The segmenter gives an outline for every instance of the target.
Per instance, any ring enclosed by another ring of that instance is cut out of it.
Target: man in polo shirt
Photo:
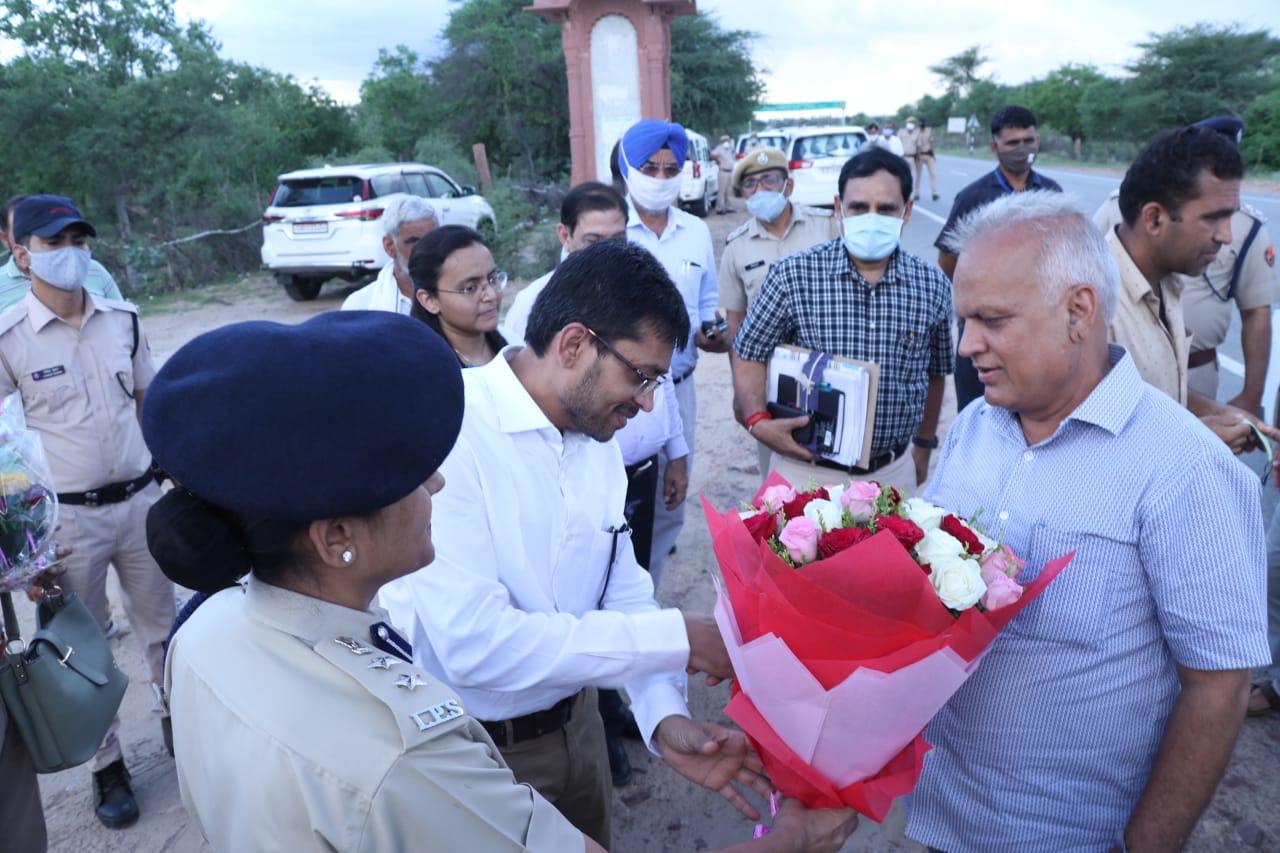
[[[1009,105],[996,112],[990,123],[991,137],[989,147],[998,160],[997,168],[968,185],[957,194],[948,218],[934,244],[939,250],[938,265],[950,279],[953,275],[958,257],[948,247],[949,237],[957,222],[974,210],[1009,193],[1037,190],[1061,192],[1062,188],[1057,182],[1035,171],[1033,167],[1039,144],[1035,115],[1023,106]],[[958,355],[955,366],[955,382],[958,410],[983,395],[983,388],[970,359]]]
[[[785,154],[775,148],[759,148],[749,153],[737,163],[733,176],[733,186],[745,200],[751,217],[727,236],[719,267],[719,303],[725,310],[729,328],[725,337],[730,340],[735,336],[772,265],[786,256],[838,237],[834,215],[826,211],[794,204],[790,198],[794,188]],[[767,474],[772,449],[758,442],[760,475]],[[740,421],[745,415],[735,413]]]
[[[163,644],[176,616],[173,586],[163,575],[149,552],[146,537],[146,515],[160,493],[137,419],[145,391],[155,372],[148,346],[139,328],[136,306],[86,293],[84,285],[89,263],[88,239],[97,234],[68,198],[35,194],[18,203],[13,213],[13,260],[31,279],[31,288],[21,302],[0,315],[0,397],[20,391],[28,425],[41,435],[60,502],[60,542],[72,548],[59,584],[79,596],[104,630],[107,624],[106,577],[108,566],[114,566],[123,591],[122,600],[133,631],[142,644],[149,678],[158,698],[153,710],[162,714],[159,692],[163,677]],[[140,816],[117,735],[118,717],[88,767],[93,772],[96,817],[108,828],[122,828]]]
[[[880,148],[869,148],[851,158],[840,171],[835,207],[839,211],[841,239],[822,243],[773,264],[733,343],[732,359],[736,410],[753,437],[773,450],[772,467],[794,484],[842,482],[850,477],[892,484],[905,494],[913,493],[927,473],[930,450],[937,445],[936,429],[946,378],[953,366],[950,285],[937,268],[899,248],[900,231],[910,218],[912,178],[908,162]],[[808,418],[772,418],[766,410],[767,363],[777,344],[793,344],[833,355],[877,363],[881,372],[868,467],[848,469],[817,459],[794,439],[791,431],[805,424]]]

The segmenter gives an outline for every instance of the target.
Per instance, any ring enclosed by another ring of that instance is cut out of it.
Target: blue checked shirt
[[[816,245],[773,264],[733,343],[740,358],[760,362],[768,360],[777,344],[792,344],[838,356],[877,363],[881,369],[871,451],[873,457],[901,447],[911,440],[922,419],[929,377],[951,374],[954,362],[951,329],[952,302],[949,282],[938,268],[902,250],[895,251],[881,280],[872,288],[854,267],[840,239]]]
[[[1180,685],[1174,664],[1198,670],[1244,669],[1270,660],[1266,630],[1265,553],[1258,480],[1216,437],[1175,401],[1144,382],[1124,348],[1111,344],[1112,370],[1049,439],[1028,448],[1016,416],[981,401],[963,410],[949,430],[926,499],[970,517],[981,508],[988,532],[1005,540],[1028,564],[1019,580],[1031,580],[1048,560],[1076,549],[1075,560],[1001,633],[974,674],[931,723],[925,735],[934,746],[909,805],[908,836],[947,852],[1108,851],[1121,832],[1146,784]]]

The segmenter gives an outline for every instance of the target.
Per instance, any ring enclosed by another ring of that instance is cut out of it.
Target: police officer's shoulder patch
[[[1267,216],[1261,211],[1247,203],[1242,202],[1240,208],[1241,212],[1264,224],[1267,222]]]
[[[347,637],[338,637],[320,641],[313,647],[316,652],[356,681],[390,711],[400,732],[405,751],[463,724],[466,713],[459,698],[452,689],[418,667],[364,643]]]
[[[796,206],[796,210],[805,216],[810,218],[829,219],[835,215],[833,210],[808,206]]]
[[[95,300],[99,306],[107,309],[124,311],[135,314],[139,314],[139,307],[135,304],[122,299],[117,300],[98,296],[94,296]]]
[[[1268,245],[1265,250],[1264,254],[1264,258],[1269,267],[1274,267],[1276,254],[1274,245]]]
[[[751,219],[748,219],[728,234],[725,239],[726,245],[746,233],[752,221]]]
[[[19,324],[29,314],[25,302],[18,302],[6,310],[0,313],[0,335],[4,334]]]

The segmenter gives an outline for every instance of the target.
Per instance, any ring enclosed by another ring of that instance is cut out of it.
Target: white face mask
[[[907,123],[906,125],[906,129],[910,131],[915,130],[916,126],[914,123]]]
[[[866,261],[879,261],[891,255],[899,246],[901,230],[904,223],[903,219],[872,213],[843,218],[843,241],[847,250],[855,258]]]
[[[68,291],[74,291],[82,288],[87,277],[91,255],[89,249],[75,246],[68,246],[51,251],[39,253],[29,252],[31,273],[43,281],[57,288]]]
[[[626,182],[629,194],[636,205],[645,211],[656,212],[664,211],[674,204],[679,195],[683,177],[679,175],[669,179],[662,179],[645,175],[640,172],[627,161],[625,151],[620,148],[620,158],[626,166]]]

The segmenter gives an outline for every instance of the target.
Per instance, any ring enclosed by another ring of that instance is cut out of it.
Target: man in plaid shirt
[[[736,415],[756,439],[773,450],[771,466],[794,484],[843,482],[848,479],[875,480],[911,494],[926,477],[931,450],[937,446],[936,428],[947,375],[953,371],[952,306],[949,282],[938,268],[899,248],[900,232],[912,213],[912,177],[906,161],[878,148],[870,148],[848,160],[840,173],[835,201],[842,236],[774,263],[734,342],[732,359]],[[766,411],[768,360],[777,344],[790,344],[879,365],[881,372],[869,464],[864,468],[846,468],[815,456],[793,439],[792,431],[808,423],[808,417],[775,419]]]

